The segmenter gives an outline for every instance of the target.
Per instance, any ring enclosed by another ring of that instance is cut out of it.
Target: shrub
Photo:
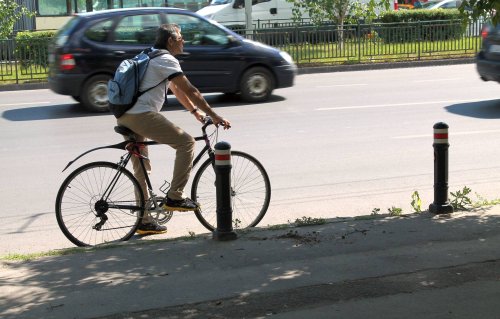
[[[17,58],[21,63],[21,67],[29,67],[32,65],[38,65],[42,67],[48,67],[48,44],[55,35],[55,31],[40,31],[30,32],[26,32],[18,32],[15,38],[16,44],[15,54]]]
[[[435,41],[439,40],[456,39],[461,38],[465,30],[464,17],[457,9],[434,9],[430,10],[422,9],[417,9],[413,10],[408,10],[392,11],[383,13],[380,18],[380,22],[385,23],[390,23],[390,26],[379,26],[378,35],[386,42],[392,43],[395,42],[409,42],[419,40]]]

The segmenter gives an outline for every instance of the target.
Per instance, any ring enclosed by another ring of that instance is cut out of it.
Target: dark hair
[[[176,24],[170,23],[172,24],[164,24],[159,27],[156,34],[156,40],[155,38],[154,48],[159,49],[167,49],[167,43],[169,38],[176,36],[177,32],[180,31],[180,27]]]

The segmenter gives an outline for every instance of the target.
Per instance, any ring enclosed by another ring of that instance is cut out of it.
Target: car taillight
[[[60,66],[61,70],[72,70],[76,65],[74,57],[72,54],[62,54],[60,58]]]
[[[491,29],[488,25],[484,25],[482,29],[481,34],[483,41],[486,38]]]

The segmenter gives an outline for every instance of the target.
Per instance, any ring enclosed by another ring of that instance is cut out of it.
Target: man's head
[[[176,24],[163,24],[158,28],[155,42],[154,47],[158,49],[165,49],[169,51],[173,55],[182,54],[183,50],[184,41],[181,35],[181,28]]]

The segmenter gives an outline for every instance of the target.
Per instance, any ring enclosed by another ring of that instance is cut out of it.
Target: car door
[[[177,57],[179,60],[184,73],[193,85],[202,91],[207,92],[213,91],[234,92],[238,86],[239,75],[244,65],[244,58],[241,45],[236,41],[232,41],[230,35],[224,30],[206,20],[202,19],[197,16],[180,13],[170,13],[167,17],[168,22],[178,24],[181,28],[181,33],[184,39],[184,54]]]

